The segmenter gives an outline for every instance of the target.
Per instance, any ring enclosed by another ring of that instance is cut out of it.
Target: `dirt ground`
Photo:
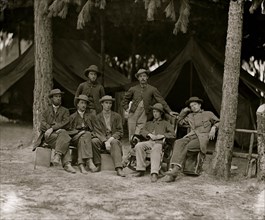
[[[1,175],[0,184],[0,219],[45,219],[49,220],[58,219],[91,219],[95,220],[112,219],[206,219],[238,219],[242,220],[249,219],[265,219],[265,190],[263,184],[257,183],[256,179],[246,179],[243,175],[246,163],[244,159],[234,159],[233,164],[239,167],[233,171],[233,178],[228,182],[217,180],[206,172],[211,156],[207,155],[203,174],[199,177],[181,176],[176,182],[167,184],[160,181],[151,184],[149,174],[141,178],[134,178],[131,171],[126,169],[127,176],[124,178],[116,176],[114,171],[105,171],[83,175],[78,172],[74,174],[66,173],[62,168],[44,167],[33,168],[34,154],[31,150],[30,143],[32,125],[8,123],[1,123],[0,128],[0,169]]]

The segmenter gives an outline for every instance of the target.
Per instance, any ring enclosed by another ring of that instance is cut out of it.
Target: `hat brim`
[[[149,72],[140,72],[142,73],[137,73],[135,74],[135,78],[139,78],[137,77],[142,74],[147,74],[145,75],[149,76]]]
[[[64,92],[57,92],[59,93],[49,94],[48,98],[49,97],[50,98],[55,95],[59,94],[63,95],[61,94],[64,94]]]
[[[187,100],[185,103],[188,107],[191,102],[196,102],[202,104],[203,102],[203,100],[201,99],[197,99],[199,100]]]
[[[165,111],[155,107],[151,106],[151,109],[161,111],[159,112],[165,113]]]
[[[108,99],[100,100],[100,104],[101,103],[105,101],[110,101],[114,102],[116,100],[112,98],[113,99]]]

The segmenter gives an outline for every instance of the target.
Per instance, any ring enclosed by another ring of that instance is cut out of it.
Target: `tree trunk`
[[[39,134],[40,122],[41,116],[43,111],[46,107],[48,103],[48,94],[51,89],[53,84],[52,79],[52,64],[53,56],[52,43],[52,39],[51,18],[48,18],[45,8],[47,8],[48,0],[34,0],[34,30],[35,52],[35,79],[34,92],[33,115],[33,140],[36,140],[36,138]]]
[[[228,24],[226,47],[225,55],[224,72],[222,92],[222,99],[220,117],[220,127],[218,135],[214,157],[212,162],[213,170],[214,175],[221,177],[225,177],[226,181],[229,178],[232,158],[232,154],[234,141],[234,137],[236,124],[237,111],[238,97],[238,89],[240,70],[241,45],[242,37],[242,31],[243,0],[236,1],[230,1]]]
[[[258,180],[263,181],[265,181],[265,109],[265,104],[264,104],[258,109],[257,114],[257,130],[258,148],[258,157],[257,174]],[[263,109],[261,112],[261,108],[263,105]],[[259,110],[260,108],[260,112]]]

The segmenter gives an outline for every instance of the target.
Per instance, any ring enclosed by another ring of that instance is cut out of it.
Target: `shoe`
[[[132,176],[136,177],[140,177],[144,176],[145,172],[146,171],[137,171],[137,173]]]
[[[125,177],[126,176],[125,173],[124,173],[122,168],[117,168],[117,172],[116,170],[118,176]]]
[[[151,176],[151,181],[152,183],[157,182],[158,178],[158,174],[154,173],[152,173]]]
[[[52,162],[54,166],[58,166],[61,162],[61,154],[57,153],[54,154],[53,162]]]
[[[181,168],[179,166],[175,165],[172,170],[165,172],[165,174],[170,176],[177,177],[179,174],[181,170]]]
[[[81,173],[86,174],[88,173],[85,168],[83,164],[79,164],[79,169]]]
[[[64,170],[71,173],[76,173],[76,170],[72,167],[70,163],[68,163],[64,166]]]
[[[96,167],[91,159],[90,158],[87,162],[87,166],[88,170],[90,170],[92,173],[97,172],[99,171],[97,167]]]
[[[175,177],[171,175],[167,175],[165,176],[160,180],[163,182],[174,182],[176,178],[177,177]]]

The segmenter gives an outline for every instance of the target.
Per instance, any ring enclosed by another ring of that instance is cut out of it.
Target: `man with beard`
[[[81,83],[78,87],[76,92],[75,97],[77,97],[81,94],[86,95],[89,99],[88,108],[90,112],[91,113],[95,115],[102,111],[102,107],[100,104],[99,99],[105,95],[104,87],[99,83],[98,84],[97,79],[101,74],[101,73],[96,65],[92,65],[85,69],[84,74],[88,79],[86,82]]]
[[[102,112],[96,116],[97,122],[95,126],[97,138],[92,139],[92,143],[99,149],[106,149],[110,154],[112,158],[114,165],[116,171],[118,176],[124,177],[125,175],[122,169],[122,146],[120,141],[123,135],[122,118],[118,113],[111,111],[112,104],[115,99],[108,95],[101,97],[100,102],[103,108]]]
[[[93,158],[94,153],[98,157],[100,157],[100,152],[97,148],[92,146],[92,138],[95,138],[96,136],[94,132],[94,128],[93,124],[97,123],[95,122],[95,116],[86,112],[87,104],[89,100],[86,95],[80,95],[77,97],[75,97],[75,106],[77,107],[77,111],[70,116],[69,133],[72,137],[71,143],[77,148],[77,153],[78,157],[77,162],[81,173],[87,174],[84,164],[86,165],[87,169],[93,172],[98,172],[99,168],[94,165]]]
[[[129,107],[129,103],[132,102],[129,110],[128,123],[129,142],[134,134],[139,134],[140,131],[144,126],[147,120],[150,120],[152,117],[152,112],[150,106],[155,103],[160,103],[164,106],[165,111],[171,115],[175,114],[170,108],[165,101],[158,90],[154,87],[148,84],[149,71],[144,69],[140,69],[135,75],[139,82],[139,84],[130,88],[125,94],[123,101],[123,108],[127,111]]]
[[[76,173],[75,169],[71,165],[71,156],[69,150],[69,146],[71,138],[68,133],[65,129],[69,122],[69,111],[61,105],[61,101],[63,92],[59,89],[54,89],[50,91],[49,97],[52,103],[43,113],[41,121],[41,127],[40,125],[42,136],[44,133],[44,139],[46,143],[52,147],[55,151],[53,162],[53,166],[58,166],[61,161],[64,168],[67,172]]]

